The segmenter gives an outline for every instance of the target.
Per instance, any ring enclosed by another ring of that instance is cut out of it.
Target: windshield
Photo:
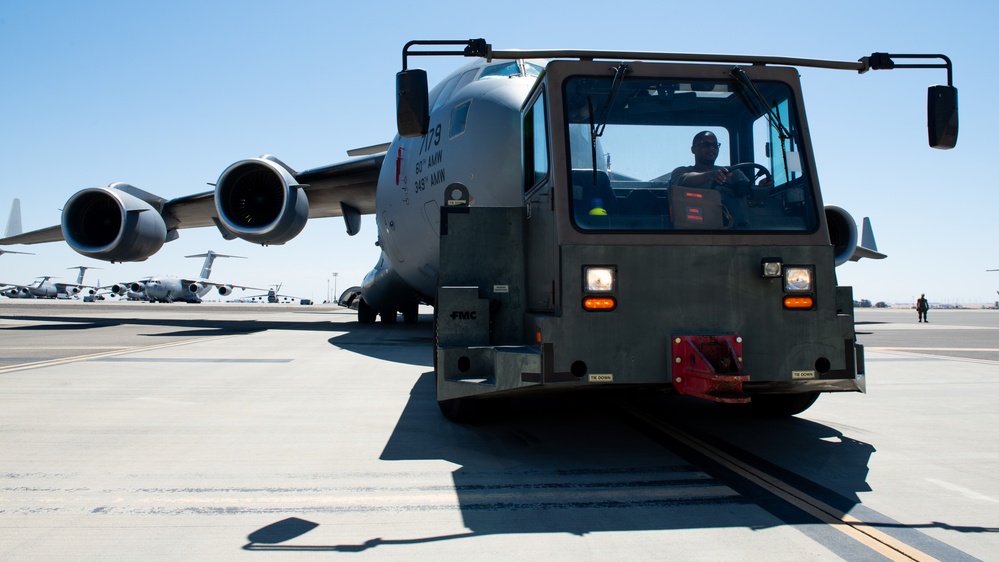
[[[566,116],[571,172],[571,206],[575,225],[582,230],[646,231],[727,230],[754,231],[810,231],[817,227],[817,214],[809,179],[803,175],[795,103],[790,89],[784,83],[743,81],[703,82],[628,77],[620,71],[616,77],[574,77],[565,82]]]

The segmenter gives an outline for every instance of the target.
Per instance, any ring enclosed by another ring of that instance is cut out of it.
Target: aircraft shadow
[[[347,332],[329,339],[330,344],[363,355],[394,362],[428,367],[432,365],[431,315],[421,315],[419,324],[411,325],[401,323],[390,325],[380,323],[367,325],[354,322],[330,322],[327,313],[317,317],[304,315],[302,320],[282,321],[243,319],[193,318],[165,315],[153,318],[111,318],[76,316],[52,316],[0,315],[0,319],[40,322],[34,325],[5,327],[4,330],[49,333],[71,332],[119,326],[176,327],[175,331],[138,334],[153,337],[183,338],[225,336],[256,333],[271,330],[284,330],[318,332],[343,331]],[[344,314],[357,314],[345,310]]]

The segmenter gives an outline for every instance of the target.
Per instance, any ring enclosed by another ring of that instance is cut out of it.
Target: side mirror
[[[426,71],[422,69],[414,69],[397,72],[397,129],[400,136],[406,138],[421,136],[428,133],[430,119],[428,101],[429,96]]]
[[[935,85],[928,88],[927,103],[927,120],[929,143],[930,147],[941,149],[950,149],[955,147],[958,135],[958,111],[957,88],[950,86]]]

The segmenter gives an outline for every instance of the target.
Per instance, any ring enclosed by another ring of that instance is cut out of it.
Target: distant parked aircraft
[[[160,276],[150,277],[135,281],[116,284],[110,287],[113,294],[137,300],[147,300],[155,302],[173,302],[178,301],[192,303],[200,303],[204,295],[213,288],[217,289],[219,295],[224,296],[231,294],[234,288],[264,290],[245,286],[209,281],[212,267],[215,258],[239,258],[244,259],[246,257],[218,254],[210,250],[203,254],[184,256],[188,258],[199,257],[206,257],[199,277],[193,278],[184,278],[172,276]]]

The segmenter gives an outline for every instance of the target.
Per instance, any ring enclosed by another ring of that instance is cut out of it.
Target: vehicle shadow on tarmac
[[[693,529],[737,527],[755,529],[815,523],[815,519],[692,451],[631,423],[621,409],[593,396],[560,395],[557,400],[520,400],[510,403],[501,419],[470,425],[455,424],[443,418],[438,408],[432,371],[422,374],[380,458],[386,461],[442,459],[461,466],[451,474],[466,532],[418,538],[407,537],[391,538],[392,528],[387,528],[375,538],[360,537],[335,545],[280,544],[305,534],[320,524],[293,517],[279,521],[251,533],[243,549],[360,552],[379,546],[429,543],[486,535],[533,533],[566,533],[580,536],[593,532]],[[780,442],[787,454],[807,460],[807,464],[788,471],[752,455],[752,442],[738,456],[759,463],[846,514],[859,503],[857,492],[869,490],[866,479],[873,446],[850,439],[826,425],[797,418],[780,422],[742,418],[734,425],[732,415],[710,403],[673,396],[652,397],[656,405],[675,407],[670,424],[708,427],[697,437],[723,449],[729,435],[713,436],[715,429],[738,425],[742,433],[766,433],[767,442]],[[828,489],[794,473],[813,475],[817,470],[836,475]],[[649,397],[635,399],[647,405]]]

